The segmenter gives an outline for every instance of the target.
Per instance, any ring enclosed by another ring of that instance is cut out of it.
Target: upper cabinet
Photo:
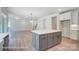
[[[67,13],[60,14],[60,20],[70,20],[71,18],[71,12],[65,12]]]

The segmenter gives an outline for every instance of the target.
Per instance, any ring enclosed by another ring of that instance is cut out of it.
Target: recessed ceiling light
[[[31,21],[30,19],[30,23],[33,23],[32,19]]]
[[[59,12],[63,11],[61,10],[63,9],[58,9]]]

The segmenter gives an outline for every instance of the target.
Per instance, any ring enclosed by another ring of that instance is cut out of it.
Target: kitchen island
[[[58,30],[36,30],[32,31],[32,46],[34,50],[38,51],[42,51],[54,46],[60,43],[61,43],[62,39],[62,31]]]

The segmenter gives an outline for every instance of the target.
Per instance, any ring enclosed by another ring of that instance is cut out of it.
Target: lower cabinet
[[[54,44],[60,43],[62,38],[61,36],[62,36],[60,32],[56,33],[54,35]]]
[[[47,39],[48,42],[46,43],[49,45],[47,45],[49,49],[50,46],[51,48],[54,42],[54,37],[53,36],[55,35],[49,34],[48,35],[48,41]]]
[[[61,33],[62,34],[61,32],[55,32],[57,33],[52,33],[40,35],[32,33],[32,40],[33,46],[36,50],[41,51],[45,50],[56,45],[57,43],[58,45],[61,41],[62,37]]]

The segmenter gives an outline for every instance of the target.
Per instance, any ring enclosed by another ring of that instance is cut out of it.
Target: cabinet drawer
[[[40,39],[43,39],[47,38],[47,35],[42,35],[41,34]]]

